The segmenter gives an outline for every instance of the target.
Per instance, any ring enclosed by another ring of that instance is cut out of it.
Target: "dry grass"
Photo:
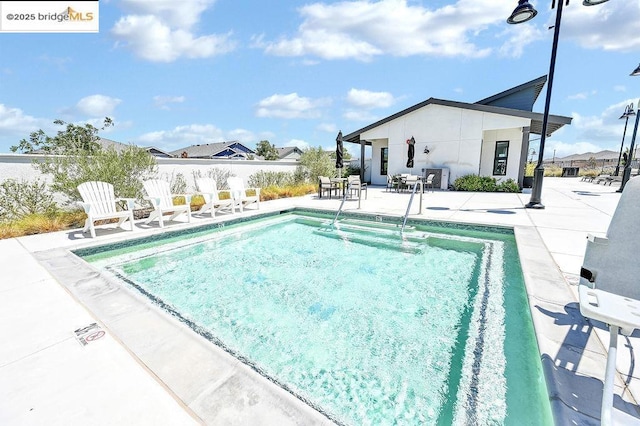
[[[22,236],[52,232],[78,228],[82,228],[87,215],[79,209],[74,211],[63,211],[48,215],[42,214],[31,214],[13,222],[0,223],[0,239],[14,238]],[[286,198],[306,195],[315,192],[317,189],[316,185],[311,184],[283,187],[270,186],[261,190],[261,201],[265,201],[282,198]],[[204,203],[203,197],[199,195],[195,195],[191,201],[191,211],[198,211]],[[184,204],[184,197],[176,197],[173,204]],[[230,197],[229,192],[220,192],[220,199],[226,199]],[[110,221],[101,221],[97,224],[103,223],[114,222],[118,220],[117,219]]]
[[[82,227],[86,218],[84,211],[66,211],[48,215],[40,214],[32,214],[24,217],[16,221],[5,223],[0,223],[0,239],[10,238],[36,234],[52,232]]]

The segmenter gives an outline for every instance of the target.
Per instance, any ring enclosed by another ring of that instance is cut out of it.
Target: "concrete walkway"
[[[234,359],[222,356],[208,369],[195,368],[195,378],[211,373],[197,390],[181,371],[173,375],[170,360],[188,355],[195,365],[206,366],[209,358],[199,352],[158,354],[164,347],[132,330],[141,326],[140,316],[123,320],[124,315],[105,305],[104,294],[117,298],[117,307],[126,302],[146,315],[151,309],[126,292],[106,286],[95,273],[83,265],[68,265],[68,249],[122,240],[130,237],[164,232],[137,222],[135,233],[107,228],[100,229],[94,241],[77,230],[30,236],[0,241],[0,424],[22,425],[41,424],[134,424],[138,425],[239,424],[329,424],[328,419],[290,399],[271,384],[262,383]],[[604,325],[587,323],[578,312],[576,286],[589,233],[604,236],[619,199],[617,188],[584,182],[577,178],[545,178],[542,195],[546,210],[524,209],[529,194],[472,193],[440,191],[424,193],[422,211],[416,196],[410,217],[456,222],[514,227],[544,368],[547,375],[554,414],[577,424],[599,424],[599,409],[608,333]],[[619,377],[614,405],[637,420],[640,416],[637,400],[640,392],[634,361],[640,343],[637,337],[620,338],[618,365]],[[358,209],[358,201],[346,201],[345,210],[403,216],[410,196],[372,187]],[[281,210],[295,206],[336,210],[340,200],[319,199],[314,195],[293,199],[262,202],[260,212]],[[166,328],[164,344],[180,350],[174,340],[191,339],[185,326],[164,319],[160,328],[155,313],[149,329]],[[239,217],[221,214],[216,219],[194,216],[193,224],[173,223],[164,229],[178,229]],[[81,292],[73,282],[81,278],[103,286],[100,297]],[[211,388],[220,389],[222,381],[230,393],[218,404],[212,403]],[[229,365],[237,382],[218,375],[221,364]],[[244,215],[256,214],[247,210]]]

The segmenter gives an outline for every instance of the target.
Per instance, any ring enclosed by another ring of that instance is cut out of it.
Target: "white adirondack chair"
[[[235,214],[235,207],[237,203],[232,198],[220,200],[216,181],[211,178],[195,178],[196,185],[200,194],[204,197],[205,203],[197,213],[203,214],[210,209],[211,217],[215,217],[215,212],[226,209],[231,211],[232,214]]]
[[[258,210],[260,206],[260,192],[261,188],[245,188],[244,184],[242,179],[237,177],[231,177],[227,179],[230,190],[231,198],[236,202],[240,209],[240,212],[243,212],[244,207],[251,204],[255,203]],[[247,190],[255,191],[255,195],[251,196],[247,196]]]
[[[163,215],[166,213],[172,213],[168,220],[173,220],[178,216],[184,212],[187,216],[187,221],[191,223],[191,214],[190,205],[192,194],[171,194],[169,183],[163,180],[157,179],[153,179],[142,182],[147,195],[146,200],[150,201],[154,209],[144,223],[148,224],[155,219],[157,219],[161,228],[165,227]],[[173,198],[177,196],[184,196],[187,204],[177,205],[173,205]]]
[[[97,181],[88,181],[79,185],[78,189],[83,201],[78,203],[84,210],[87,215],[84,228],[82,233],[89,231],[92,238],[96,238],[95,226],[95,222],[99,220],[112,219],[119,219],[118,226],[120,226],[129,218],[132,231],[135,230],[133,213],[134,205],[134,198],[115,198],[113,185],[109,183]],[[127,201],[128,210],[118,211],[116,202],[124,200]]]

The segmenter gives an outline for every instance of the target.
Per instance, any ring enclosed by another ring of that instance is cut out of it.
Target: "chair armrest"
[[[90,214],[89,213],[91,209],[91,205],[92,204],[88,203],[77,201],[76,204],[77,205],[82,208],[86,214]]]
[[[116,202],[121,201],[125,201],[127,204],[127,209],[130,210],[134,210],[135,208],[135,203],[136,199],[134,198],[129,198],[121,197],[115,199]]]
[[[184,194],[172,194],[172,197],[184,197],[186,201],[186,204],[190,204],[191,202],[191,200],[194,195],[194,193],[186,193]]]
[[[153,207],[159,207],[161,203],[161,198],[159,197],[151,197],[148,196],[144,197],[145,200],[150,201]]]

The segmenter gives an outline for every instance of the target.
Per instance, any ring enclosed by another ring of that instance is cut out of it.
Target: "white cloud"
[[[28,133],[51,124],[50,122],[42,119],[39,119],[29,115],[25,115],[22,109],[10,107],[0,103],[0,134],[10,134],[14,135],[18,134],[22,134],[24,138],[28,138]]]
[[[392,106],[395,102],[393,95],[387,92],[374,92],[365,90],[361,90],[352,88],[347,95],[347,103],[355,107],[368,109],[379,108],[386,108]]]
[[[347,109],[343,114],[343,118],[350,121],[361,122],[373,122],[379,118],[367,110],[363,110]]]
[[[637,51],[640,47],[640,8],[637,1],[613,1],[591,7],[584,7],[578,2],[569,6],[563,14],[562,27],[562,37],[571,40],[582,47],[588,49],[600,49],[616,51]]]
[[[227,53],[235,49],[235,43],[231,39],[231,33],[216,35],[196,36],[187,29],[172,27],[157,17],[149,15],[130,15],[120,19],[111,30],[113,35],[122,42],[117,44],[130,48],[139,57],[154,62],[172,62],[181,57],[192,58],[205,58]]]
[[[572,100],[584,100],[588,98],[590,96],[597,94],[597,91],[593,90],[589,92],[582,92],[572,95],[568,95],[567,99]]]
[[[288,94],[275,94],[259,101],[257,105],[256,114],[258,117],[291,119],[296,118],[319,118],[322,114],[322,108],[329,106],[332,102],[326,98],[313,99],[299,96],[296,92]]]
[[[613,87],[613,90],[617,92],[626,92],[627,90],[626,86],[621,85],[617,85]]]
[[[572,114],[573,118],[572,125],[578,133],[577,139],[590,143],[598,144],[609,149],[616,149],[615,146],[620,144],[624,128],[625,120],[621,120],[620,117],[624,112],[626,106],[634,101],[634,99],[629,99],[610,106],[605,109],[600,115],[590,116],[583,116],[577,113]],[[631,139],[630,131],[635,123],[630,118],[627,130],[627,142]]]
[[[112,115],[117,105],[121,103],[120,99],[98,94],[92,95],[82,98],[76,105],[76,110],[82,114],[93,117],[104,117]]]
[[[337,126],[333,123],[321,123],[315,128],[318,130],[323,132],[332,133],[336,133],[339,131],[338,130]]]
[[[423,55],[453,57],[486,57],[491,49],[479,47],[475,41],[490,25],[501,24],[513,8],[512,3],[492,0],[458,0],[455,4],[434,8],[408,4],[407,0],[383,0],[377,1],[361,0],[357,1],[330,3],[315,3],[303,6],[298,10],[303,19],[295,36],[282,38],[276,41],[265,41],[263,37],[254,40],[256,45],[262,47],[269,54],[280,56],[315,56],[326,59],[353,59],[368,61],[377,56],[390,55],[402,57],[414,55]]]
[[[560,141],[553,141],[549,140],[545,147],[545,159],[553,159],[555,154],[555,159],[560,158],[575,154],[581,154],[591,152],[598,152],[604,149],[599,145],[588,142],[567,143]]]
[[[154,105],[158,108],[165,110],[170,110],[169,104],[177,103],[181,103],[185,101],[185,96],[154,96],[153,101],[154,99]]]
[[[145,15],[153,15],[158,17],[172,26],[184,28],[190,28],[198,22],[202,13],[214,4],[215,0],[192,0],[186,1],[164,0],[121,0],[120,3],[124,8],[130,10],[135,13]]]

